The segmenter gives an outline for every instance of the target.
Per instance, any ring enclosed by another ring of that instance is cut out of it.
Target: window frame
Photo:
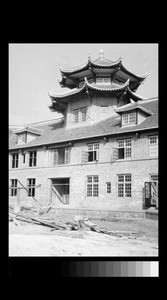
[[[12,153],[12,161],[11,165],[12,169],[17,168],[18,168],[19,164],[19,153],[18,152],[16,153]]]
[[[52,164],[53,166],[60,165],[65,165],[70,163],[71,159],[71,147],[61,147],[57,148],[53,148],[52,151]],[[59,160],[59,153],[60,149],[63,150],[63,163],[60,163]]]
[[[34,187],[36,184],[36,178],[27,178],[27,190],[28,188],[27,196],[30,197],[35,197],[35,187]],[[34,182],[35,183],[32,182],[33,180]]]
[[[132,175],[129,173],[125,173],[127,174],[117,174],[117,197],[120,198],[132,198]],[[122,176],[122,180],[119,180],[119,176]],[[127,180],[127,179],[129,175],[130,180]],[[127,195],[128,194],[130,195]]]
[[[101,106],[101,115],[103,116],[107,116],[109,112],[109,107],[107,106]],[[106,108],[107,108],[107,112],[105,114],[103,110],[105,108]]]
[[[150,135],[149,138],[149,157],[154,158],[154,157],[158,157],[158,149],[159,139],[158,134],[154,134],[156,135]],[[151,140],[151,138],[154,142],[152,144]]]
[[[29,167],[36,167],[37,165],[37,150],[32,150],[34,151],[29,151]],[[34,154],[35,152],[35,156]]]
[[[98,162],[99,160],[99,142],[95,142],[97,143],[91,143],[87,144],[87,151],[88,155],[87,160],[88,163],[94,162]],[[91,156],[90,152],[91,154],[92,152],[92,158],[94,159],[90,160],[89,160]],[[89,149],[89,147],[91,147],[92,145],[92,150]]]
[[[130,138],[126,139],[123,139],[117,140],[118,146],[118,160],[122,160],[131,159],[132,157],[132,139]],[[120,158],[120,155],[122,151],[122,156],[124,156]],[[130,142],[130,145],[127,145],[128,142]],[[119,145],[122,143],[122,146]]]
[[[99,175],[87,175],[86,178],[86,197],[91,198],[98,198],[99,196]],[[91,179],[89,182],[88,179]]]
[[[111,194],[111,182],[106,182],[106,192],[107,194]]]
[[[10,194],[11,197],[16,197],[17,195],[17,189],[14,189],[14,187],[17,187],[17,181],[18,183],[17,179],[10,179],[11,184],[10,185],[11,189]]]
[[[137,115],[136,111],[134,111],[130,113],[123,113],[122,116],[122,125],[133,125],[137,123]],[[132,115],[136,117],[134,119],[132,122],[131,119]],[[126,122],[125,120],[126,118]]]

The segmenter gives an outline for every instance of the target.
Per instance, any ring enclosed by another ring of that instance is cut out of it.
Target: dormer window
[[[22,134],[18,134],[18,144],[23,144],[27,142],[27,134],[25,133],[20,133]]]
[[[127,125],[136,124],[136,112],[132,112],[134,113],[123,114],[122,117],[122,125]]]

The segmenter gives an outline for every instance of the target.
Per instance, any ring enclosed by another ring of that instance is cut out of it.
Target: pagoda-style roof
[[[103,84],[89,83],[86,77],[85,80],[84,85],[80,88],[75,88],[71,90],[67,91],[63,93],[54,93],[48,92],[49,95],[52,101],[52,105],[48,107],[53,111],[56,111],[62,113],[65,111],[68,102],[73,101],[73,97],[80,94],[85,93],[89,95],[91,95],[94,93],[103,93],[111,95],[114,95],[118,97],[127,95],[127,96],[135,101],[145,99],[131,91],[129,84],[130,80],[129,79],[123,84],[117,84],[112,82],[111,84]]]
[[[119,82],[124,83],[129,79],[130,79],[130,87],[133,91],[137,89],[139,85],[143,82],[147,75],[146,74],[141,76],[133,74],[133,73],[129,71],[123,66],[122,61],[122,57],[121,57],[116,61],[112,61],[105,58],[104,59],[104,55],[103,50],[100,50],[100,55],[98,59],[94,60],[92,60],[89,55],[88,58],[88,62],[85,64],[72,68],[67,68],[59,67],[61,72],[62,78],[59,82],[62,87],[64,87],[73,88],[78,87],[78,82],[84,78],[84,77],[91,78],[93,78],[94,81],[96,76],[104,76],[111,77],[111,80],[115,79]]]

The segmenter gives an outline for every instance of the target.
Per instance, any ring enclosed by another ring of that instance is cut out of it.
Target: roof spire
[[[104,51],[101,49],[99,52],[99,57],[103,58],[104,56]]]

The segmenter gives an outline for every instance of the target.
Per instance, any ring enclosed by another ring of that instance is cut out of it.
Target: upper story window
[[[85,107],[82,108],[73,110],[74,122],[74,123],[85,122],[86,122],[87,110],[87,108]]]
[[[122,159],[131,158],[131,139],[127,139],[125,140],[119,140],[118,143],[118,159]]]
[[[74,119],[74,123],[78,123],[79,121],[79,109],[74,109],[76,110],[73,110]]]
[[[17,153],[13,154],[12,155],[12,168],[18,168],[18,164],[19,154]]]
[[[37,151],[30,151],[29,154],[29,166],[32,167],[36,166],[37,160]]]
[[[21,133],[23,134],[18,134],[18,144],[23,144],[27,142],[27,134],[25,133]]]
[[[87,109],[85,108],[81,108],[81,121],[84,122],[86,121],[86,117]]]
[[[96,83],[104,83],[102,84],[106,83],[110,83],[111,82],[111,78],[109,77],[97,77],[96,79]]]
[[[88,162],[97,161],[98,161],[99,157],[99,143],[95,143],[93,144],[88,144]]]
[[[136,112],[132,112],[134,113],[123,114],[122,117],[122,125],[131,124],[136,124]]]
[[[150,136],[149,139],[149,156],[152,157],[157,157],[158,155],[158,135],[154,135],[156,136]]]
[[[108,115],[108,106],[101,106],[101,115]]]
[[[61,148],[53,149],[53,165],[63,164],[67,164],[70,163],[71,153],[71,148],[67,147],[69,148]]]

